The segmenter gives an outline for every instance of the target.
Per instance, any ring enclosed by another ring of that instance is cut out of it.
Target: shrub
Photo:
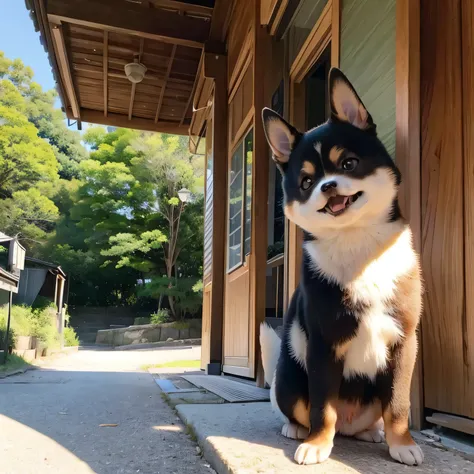
[[[168,310],[166,309],[161,309],[150,315],[150,323],[153,324],[161,324],[166,323],[171,321],[171,318]]]
[[[64,346],[69,347],[74,346],[78,346],[79,344],[79,340],[75,331],[72,327],[65,327],[64,330]]]
[[[134,325],[143,325],[150,324],[151,320],[150,317],[138,317],[134,319]]]
[[[13,337],[9,339],[14,342],[17,336],[34,336],[46,346],[51,348],[58,347],[60,342],[56,324],[56,309],[54,305],[41,309],[34,310],[27,306],[13,305],[11,315],[11,329]],[[0,332],[4,335],[6,328],[8,313],[7,305],[0,308]]]

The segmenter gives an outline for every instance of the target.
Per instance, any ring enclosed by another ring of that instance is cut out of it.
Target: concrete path
[[[422,446],[425,456],[425,463],[421,466],[409,467],[397,463],[390,458],[387,445],[360,442],[351,438],[337,437],[331,459],[319,465],[307,466],[299,466],[292,460],[299,442],[282,437],[280,433],[282,424],[271,408],[270,403],[250,403],[244,404],[201,405],[180,405],[176,407],[182,419],[192,426],[205,456],[219,474],[327,474],[385,474],[416,474],[420,473],[439,474],[474,474],[474,463],[446,450],[426,445]]]
[[[162,399],[161,394],[151,375],[139,369],[143,365],[173,360],[198,359],[200,348],[172,350],[166,350],[117,352],[108,350],[82,350],[70,356],[61,356],[46,364],[40,369],[0,381],[0,474],[84,473],[115,474],[121,473],[172,474],[211,473],[209,466],[197,453],[196,446],[186,433],[184,426]],[[113,424],[118,426],[100,427],[101,424]]]

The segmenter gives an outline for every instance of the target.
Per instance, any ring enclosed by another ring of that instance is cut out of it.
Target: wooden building
[[[77,120],[172,133],[190,134],[190,147],[195,150],[204,138],[208,170],[206,187],[202,369],[262,380],[259,360],[258,327],[266,317],[275,325],[298,282],[302,246],[300,230],[284,219],[280,206],[282,195],[278,174],[270,158],[259,115],[265,105],[278,110],[302,131],[323,122],[328,115],[326,78],[331,65],[339,66],[354,84],[378,126],[378,134],[404,174],[400,204],[413,229],[416,247],[422,255],[426,292],[418,365],[412,387],[412,420],[417,427],[434,411],[474,419],[474,298],[470,290],[474,285],[474,146],[474,28],[474,4],[467,0],[226,0],[26,0],[49,54],[67,117]],[[123,67],[130,62],[143,63],[147,69],[143,82],[128,82]]]

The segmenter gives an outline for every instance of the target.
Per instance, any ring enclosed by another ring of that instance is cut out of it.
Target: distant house
[[[21,246],[16,238],[8,236],[0,231],[0,306],[9,303],[9,292],[17,293],[19,288],[20,274],[21,270],[23,270],[25,254],[25,249]]]
[[[64,315],[62,310],[67,302],[68,288],[68,281],[65,273],[59,265],[30,257],[26,257],[25,262],[25,267],[21,274],[20,278],[18,291],[13,300],[14,304],[22,304],[32,306],[39,297],[41,297],[55,304],[58,314],[58,329],[63,326],[62,320]]]

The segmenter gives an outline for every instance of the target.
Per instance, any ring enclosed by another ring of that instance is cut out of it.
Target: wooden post
[[[210,340],[209,345],[210,355],[208,369],[209,374],[220,375],[222,363],[224,303],[225,271],[226,208],[227,198],[227,155],[227,110],[228,106],[227,95],[227,56],[221,53],[217,54],[207,51],[204,58],[204,75],[214,79],[214,89],[213,106],[214,110],[213,123],[214,130],[213,135],[213,230],[212,253],[212,284],[211,297]]]
[[[397,164],[401,171],[403,179],[399,195],[400,206],[403,214],[410,224],[413,233],[415,249],[421,254],[421,184],[420,169],[421,165],[420,140],[420,0],[397,0],[396,7],[396,158]],[[420,327],[418,357],[412,381],[411,402],[411,421],[413,428],[420,429],[423,423],[423,387],[421,339],[421,329]]]
[[[260,324],[265,321],[266,298],[266,287],[267,253],[268,239],[267,235],[268,201],[269,152],[261,118],[261,111],[267,103],[265,93],[265,74],[267,69],[270,52],[270,38],[267,32],[260,24],[260,0],[254,0],[254,40],[253,44],[254,50],[253,58],[254,86],[253,92],[254,116],[254,153],[252,187],[252,235],[251,246],[252,262],[250,276],[251,300],[251,312],[254,322],[252,343],[250,349],[250,357],[256,359],[252,361],[256,368],[257,386],[264,387],[264,374],[261,362],[259,339],[259,332]]]

